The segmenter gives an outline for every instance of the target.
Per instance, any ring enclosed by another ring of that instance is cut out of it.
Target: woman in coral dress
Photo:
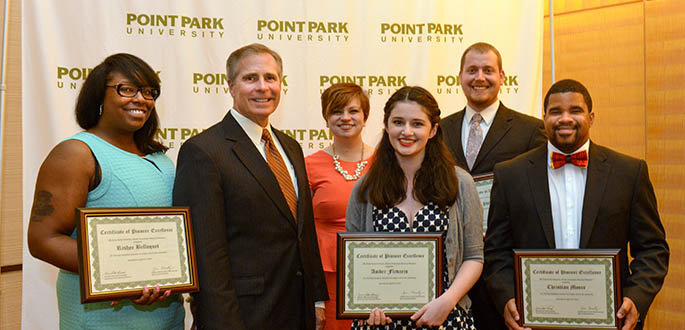
[[[337,233],[345,231],[345,214],[350,194],[355,183],[367,170],[372,160],[373,148],[362,141],[362,131],[369,113],[369,99],[360,86],[348,83],[333,84],[322,93],[322,114],[333,136],[333,144],[309,156],[305,160],[313,201],[315,222],[320,252],[330,299],[325,304],[326,321],[324,329],[329,330],[350,329],[351,320],[336,320],[336,245]]]

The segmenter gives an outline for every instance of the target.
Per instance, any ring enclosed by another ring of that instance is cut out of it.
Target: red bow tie
[[[569,155],[567,155],[555,152],[552,152],[551,156],[552,164],[552,169],[557,169],[563,167],[565,164],[570,163],[577,166],[581,168],[586,168],[588,163],[588,158],[587,151],[583,151],[579,152]]]

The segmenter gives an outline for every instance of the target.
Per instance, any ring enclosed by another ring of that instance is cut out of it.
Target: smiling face
[[[352,138],[357,137],[361,134],[365,121],[364,115],[362,110],[360,101],[358,97],[352,97],[348,103],[342,109],[332,109],[326,121],[328,127],[335,138]]]
[[[545,109],[544,124],[546,132],[550,142],[561,151],[567,153],[572,153],[582,146],[589,139],[590,129],[594,120],[594,112],[589,112],[587,105],[581,93],[573,92],[566,92],[562,93],[555,93],[549,95],[547,108]]]
[[[155,101],[145,99],[139,91],[134,97],[125,97],[118,94],[115,87],[106,87],[105,96],[103,102],[103,112],[99,123],[106,127],[111,127],[119,131],[134,132],[141,129],[150,116],[155,106]],[[108,77],[107,86],[115,86],[119,84],[128,84],[137,85],[123,74],[113,70]]]
[[[461,85],[470,107],[476,111],[480,111],[486,108],[495,102],[498,98],[500,87],[504,80],[505,74],[499,67],[498,63],[497,56],[494,52],[490,51],[483,53],[471,49],[465,56],[463,66],[459,74],[460,84]]]
[[[238,60],[237,74],[234,80],[228,82],[230,91],[234,101],[233,108],[243,115],[264,128],[268,122],[268,118],[276,109],[279,103],[281,91],[281,81],[279,77],[278,65],[273,57],[267,53],[257,53],[248,55]]]
[[[437,124],[431,126],[430,119],[421,105],[412,101],[401,101],[395,103],[385,124],[385,128],[392,146],[398,159],[404,158],[408,159],[418,157],[423,159],[428,140],[434,137],[437,131]]]

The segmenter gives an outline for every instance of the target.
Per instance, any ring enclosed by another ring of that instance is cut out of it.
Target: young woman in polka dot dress
[[[475,329],[470,309],[470,300],[466,294],[476,281],[482,270],[483,254],[482,231],[482,208],[473,180],[467,172],[456,167],[444,144],[439,126],[440,110],[433,96],[424,88],[407,86],[400,89],[391,96],[384,106],[384,133],[376,152],[376,157],[368,173],[356,184],[351,196],[346,215],[346,231],[351,232],[445,232],[444,292],[438,297],[425,305],[408,319],[392,319],[379,309],[374,309],[366,320],[355,320],[351,329]]]

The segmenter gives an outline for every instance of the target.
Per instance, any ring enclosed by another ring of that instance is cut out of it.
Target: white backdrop
[[[374,145],[380,137],[383,104],[395,90],[404,85],[422,85],[434,94],[445,116],[464,108],[465,100],[457,79],[460,55],[467,46],[480,41],[489,42],[500,50],[507,78],[499,96],[507,106],[535,116],[541,113],[543,6],[541,1],[458,0],[428,1],[357,0],[337,1],[304,0],[204,1],[159,1],[24,0],[22,12],[22,65],[23,190],[24,234],[27,228],[36,176],[41,163],[54,145],[79,131],[73,112],[77,94],[88,72],[107,56],[119,52],[128,52],[141,57],[157,71],[162,81],[162,93],[156,104],[162,122],[159,136],[170,149],[167,154],[174,160],[183,141],[220,120],[232,104],[225,78],[225,60],[230,52],[249,43],[260,42],[279,52],[284,60],[284,83],[280,105],[270,122],[301,142],[306,155],[329,145],[331,140],[321,116],[320,93],[333,82],[354,80],[370,93],[371,112],[364,135],[366,141]],[[32,257],[24,247],[22,324],[24,329],[54,329],[58,321],[55,290],[56,268]]]

